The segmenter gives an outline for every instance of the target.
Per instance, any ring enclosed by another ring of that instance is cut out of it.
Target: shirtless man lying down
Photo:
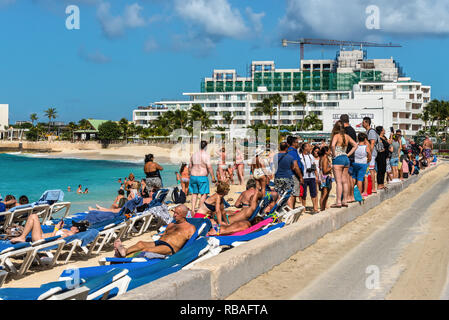
[[[168,224],[166,229],[159,240],[152,242],[139,241],[138,243],[128,248],[124,247],[120,240],[116,240],[114,244],[115,252],[115,257],[125,257],[131,254],[141,251],[157,253],[164,255],[172,255],[180,250],[187,241],[189,240],[196,230],[194,226],[186,221],[186,216],[189,209],[184,205],[180,205],[174,208],[174,213],[173,218],[175,219],[175,223]]]

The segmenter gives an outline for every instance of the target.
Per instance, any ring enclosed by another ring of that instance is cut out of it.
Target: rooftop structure
[[[201,83],[200,92],[182,94],[189,99],[157,102],[146,108],[139,108],[133,111],[133,120],[137,125],[148,126],[166,110],[188,109],[194,104],[200,104],[209,115],[215,126],[228,127],[222,116],[230,111],[234,117],[231,126],[238,128],[242,128],[259,123],[269,121],[269,117],[254,111],[257,105],[265,97],[278,93],[282,96],[283,100],[280,110],[280,125],[295,125],[306,115],[315,114],[323,121],[324,131],[329,131],[335,121],[334,117],[336,113],[356,111],[360,114],[373,115],[373,124],[402,129],[408,135],[414,135],[422,128],[423,123],[418,117],[426,103],[430,101],[430,87],[404,76],[401,67],[394,59],[366,59],[366,50],[340,50],[334,60],[301,60],[301,65],[295,69],[277,69],[273,61],[252,61],[249,77],[240,77],[235,69],[215,69],[210,77],[206,77]],[[315,106],[307,106],[305,110],[300,105],[292,105],[294,95],[302,91],[306,93],[309,101],[315,101]],[[277,125],[277,115],[274,115],[272,124]]]

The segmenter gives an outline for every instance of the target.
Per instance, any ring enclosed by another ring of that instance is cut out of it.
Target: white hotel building
[[[244,128],[251,125],[269,120],[268,116],[253,112],[257,104],[265,97],[278,93],[283,97],[283,103],[280,109],[280,125],[294,125],[303,118],[304,112],[302,106],[290,104],[295,94],[302,91],[308,94],[308,100],[316,102],[314,106],[307,106],[305,114],[315,113],[323,121],[324,131],[330,132],[334,123],[341,113],[349,113],[353,127],[359,128],[363,117],[369,115],[373,120],[373,125],[383,125],[388,133],[390,127],[403,130],[407,136],[414,136],[422,127],[424,122],[417,117],[425,105],[430,101],[431,87],[403,76],[400,66],[392,59],[366,59],[366,51],[358,50],[340,50],[335,60],[302,60],[300,69],[276,69],[273,61],[252,61],[249,77],[239,77],[235,69],[223,70],[214,70],[212,77],[204,79],[201,84],[201,91],[194,93],[183,93],[187,100],[155,102],[152,106],[139,108],[133,111],[133,121],[138,125],[147,127],[165,111],[180,109],[188,110],[193,104],[200,104],[209,115],[215,126],[227,127],[222,115],[230,111],[234,116],[232,126],[236,128]],[[273,125],[277,124],[277,115],[273,115]]]

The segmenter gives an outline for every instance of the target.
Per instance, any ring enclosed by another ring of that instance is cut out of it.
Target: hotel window
[[[216,103],[210,103],[205,105],[208,107],[209,107],[213,108],[218,106],[218,104]]]
[[[217,73],[216,76],[216,80],[223,80],[223,73]]]
[[[243,101],[241,100],[246,100],[246,95],[242,94],[238,94],[237,96],[237,100]]]
[[[255,65],[255,71],[262,71],[262,65]]]
[[[264,65],[264,71],[271,71],[272,70],[272,66],[270,65]]]
[[[223,103],[219,105],[222,107],[226,107],[227,108],[231,107],[232,104],[230,103]]]
[[[227,101],[231,100],[231,95],[224,95],[224,100]]]
[[[234,107],[245,107],[245,103],[234,103]]]
[[[236,124],[242,125],[246,123],[246,121],[245,120],[237,119],[236,122]]]
[[[226,80],[233,80],[233,73],[226,73]]]
[[[338,100],[338,94],[334,93],[330,93],[328,96],[328,99],[331,100]]]

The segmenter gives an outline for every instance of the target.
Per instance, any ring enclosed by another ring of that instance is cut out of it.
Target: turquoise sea
[[[120,187],[117,181],[120,177],[124,180],[132,171],[139,181],[145,176],[143,170],[143,162],[138,163],[133,162],[102,160],[62,159],[48,158],[34,155],[10,154],[0,154],[0,193],[3,198],[8,194],[14,195],[17,199],[22,195],[27,195],[31,202],[37,201],[45,190],[61,189],[65,195],[64,200],[72,203],[70,213],[74,213],[86,211],[88,207],[97,204],[108,207],[112,204]],[[175,172],[179,170],[178,166],[161,164],[164,168],[161,174],[165,186],[171,186],[176,184]],[[81,183],[83,189],[88,188],[89,194],[77,194],[76,190]],[[72,188],[72,192],[67,192],[68,185]]]

